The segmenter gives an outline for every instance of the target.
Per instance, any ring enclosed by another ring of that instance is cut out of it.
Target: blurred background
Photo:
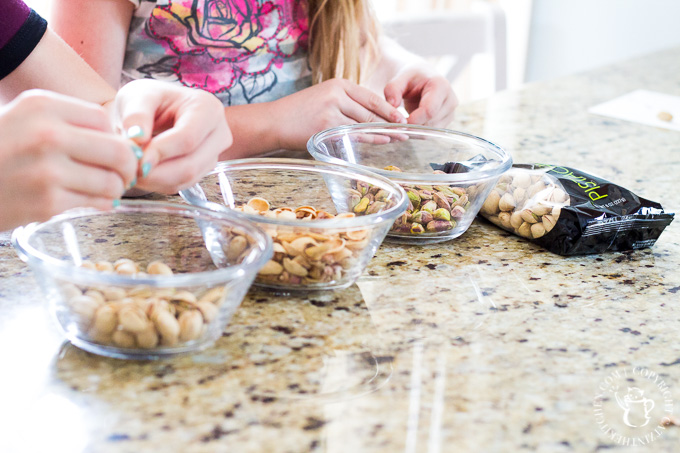
[[[680,2],[676,0],[574,0],[565,1],[545,0],[373,0],[376,11],[387,33],[411,50],[428,58],[441,72],[449,77],[461,101],[466,102],[485,97],[500,89],[517,89],[523,84],[572,74],[651,52],[680,45],[680,27],[676,24],[680,14]],[[49,15],[49,0],[26,0],[32,7],[45,16]]]

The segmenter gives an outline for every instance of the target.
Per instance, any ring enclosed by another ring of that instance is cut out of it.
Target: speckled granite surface
[[[561,259],[479,220],[454,242],[419,247],[384,244],[359,282],[346,290],[306,298],[278,297],[252,289],[216,346],[199,354],[151,363],[118,361],[90,355],[64,342],[43,301],[29,270],[17,259],[4,234],[0,244],[0,452],[222,452],[297,452],[610,451],[680,451],[680,426],[657,426],[680,409],[680,222],[676,219],[653,248],[635,252]],[[591,115],[587,108],[638,88],[680,95],[680,48],[587,73],[497,94],[488,100],[460,107],[454,128],[482,136],[510,150],[516,162],[539,161],[567,165],[604,176],[677,212],[680,207],[680,133]]]

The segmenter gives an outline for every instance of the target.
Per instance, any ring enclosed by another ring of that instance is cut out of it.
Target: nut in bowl
[[[501,148],[483,139],[467,134],[450,130],[408,125],[368,123],[337,127],[315,134],[308,142],[308,151],[316,160],[345,165],[354,169],[368,170],[388,178],[403,187],[409,199],[407,210],[396,219],[387,236],[392,241],[406,243],[430,243],[451,240],[463,234],[471,224],[497,180],[513,164],[510,156]],[[358,192],[370,193],[372,187],[357,187]]]
[[[12,242],[20,257],[29,264],[46,295],[67,338],[76,346],[97,354],[119,358],[152,359],[203,349],[216,341],[236,310],[258,271],[272,256],[271,241],[264,232],[240,216],[176,204],[141,201],[123,201],[120,207],[108,212],[86,209],[69,211],[44,223],[31,224],[14,230]]]
[[[387,179],[364,170],[356,170],[342,166],[302,159],[244,159],[219,163],[216,168],[194,187],[181,191],[180,195],[191,204],[239,211],[264,230],[273,240],[274,255],[260,271],[255,281],[256,285],[282,292],[336,289],[350,286],[361,274],[381,243],[392,224],[406,210],[407,200],[404,190]],[[372,187],[375,192],[380,192],[380,204],[375,203],[371,209],[355,210],[356,185]]]

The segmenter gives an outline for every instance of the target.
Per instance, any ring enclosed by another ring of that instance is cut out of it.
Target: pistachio
[[[433,220],[427,224],[426,229],[429,232],[439,232],[448,230],[453,228],[454,224],[450,221],[442,220]]]
[[[451,216],[450,211],[444,208],[439,208],[434,211],[432,215],[435,220],[442,220],[449,221],[451,220]]]
[[[150,262],[147,266],[147,273],[154,275],[172,275],[173,273],[170,267],[166,264],[161,261],[157,260]]]
[[[520,212],[521,217],[524,221],[525,222],[533,224],[538,222],[538,217],[529,209],[525,209]]]
[[[510,220],[510,224],[512,228],[513,229],[517,229],[521,226],[524,221],[521,214],[521,211],[513,211],[511,215]]]
[[[555,218],[551,215],[544,215],[542,218],[542,223],[546,233],[551,231],[554,227],[556,223],[556,222]]]
[[[438,207],[450,211],[451,207],[451,206],[446,196],[441,194],[440,192],[436,192],[433,196],[434,201],[436,202]]]
[[[149,324],[149,320],[143,310],[131,304],[121,308],[118,313],[118,321],[122,329],[132,333],[138,333],[145,330]]]
[[[515,208],[516,204],[515,200],[511,194],[507,193],[505,193],[501,198],[499,201],[499,209],[502,211],[506,212],[511,211]]]
[[[123,348],[134,348],[136,344],[135,336],[131,333],[123,330],[118,330],[113,333],[112,338],[112,342],[117,346]]]
[[[531,224],[527,222],[523,222],[519,228],[517,230],[517,234],[526,238],[531,237]]]
[[[412,209],[417,209],[420,207],[421,199],[419,193],[412,189],[407,189],[406,193],[413,207]]]
[[[419,211],[413,215],[411,219],[412,221],[413,222],[418,224],[425,225],[431,221],[434,220],[433,214],[427,211]]]
[[[102,303],[92,297],[83,295],[70,299],[69,303],[72,313],[76,315],[76,322],[85,330],[93,321],[96,312]]]
[[[501,227],[505,229],[512,229],[511,218],[511,214],[508,212],[500,212],[498,216],[499,222]]]
[[[435,201],[431,200],[430,200],[421,206],[421,210],[427,211],[431,213],[433,213],[437,208],[438,210],[437,205]]]
[[[398,167],[391,165],[384,167],[385,170],[390,171],[398,172],[402,172],[402,170]]]
[[[373,214],[381,212],[385,207],[387,205],[385,202],[377,201],[371,204],[365,212],[367,214]]]
[[[176,318],[168,312],[161,311],[155,316],[154,323],[164,345],[171,346],[175,345],[179,339],[180,327]]]
[[[409,232],[412,234],[420,234],[425,232],[425,227],[423,227],[423,225],[419,223],[413,223],[410,228]]]
[[[496,190],[492,190],[491,192],[484,202],[481,211],[485,214],[490,216],[496,214],[499,210],[499,203],[501,198],[499,194]]]
[[[353,210],[353,212],[357,213],[361,213],[365,212],[368,207],[370,201],[367,197],[363,197]]]
[[[530,175],[525,173],[519,173],[514,177],[513,181],[513,185],[519,188],[528,188],[531,184],[532,183]]]
[[[115,308],[110,305],[101,305],[96,311],[91,329],[92,335],[100,335],[104,336],[111,335],[118,325],[118,316]]]
[[[536,223],[531,225],[531,234],[533,238],[539,238],[545,235],[546,231],[545,226],[544,228],[543,223]]]
[[[210,302],[204,301],[199,301],[197,304],[197,308],[201,313],[205,322],[205,323],[209,323],[213,321],[217,317],[219,310],[217,306]]]
[[[135,337],[137,345],[141,348],[151,349],[157,347],[159,343],[159,336],[156,330],[151,326],[143,331],[136,334]]]
[[[185,342],[195,340],[200,336],[203,325],[203,315],[197,310],[189,310],[182,313],[178,319],[178,322],[180,327],[179,340]]]
[[[95,264],[96,271],[97,270],[101,272],[114,272],[114,268],[113,264],[107,261],[100,261]]]

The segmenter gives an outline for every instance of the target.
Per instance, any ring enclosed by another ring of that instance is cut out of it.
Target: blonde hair
[[[370,4],[369,0],[308,0],[309,40],[309,61],[312,71],[312,81],[316,84],[332,78],[339,77],[351,80],[359,84],[362,79],[362,65],[366,70],[368,62],[376,62],[379,28],[378,23]]]

